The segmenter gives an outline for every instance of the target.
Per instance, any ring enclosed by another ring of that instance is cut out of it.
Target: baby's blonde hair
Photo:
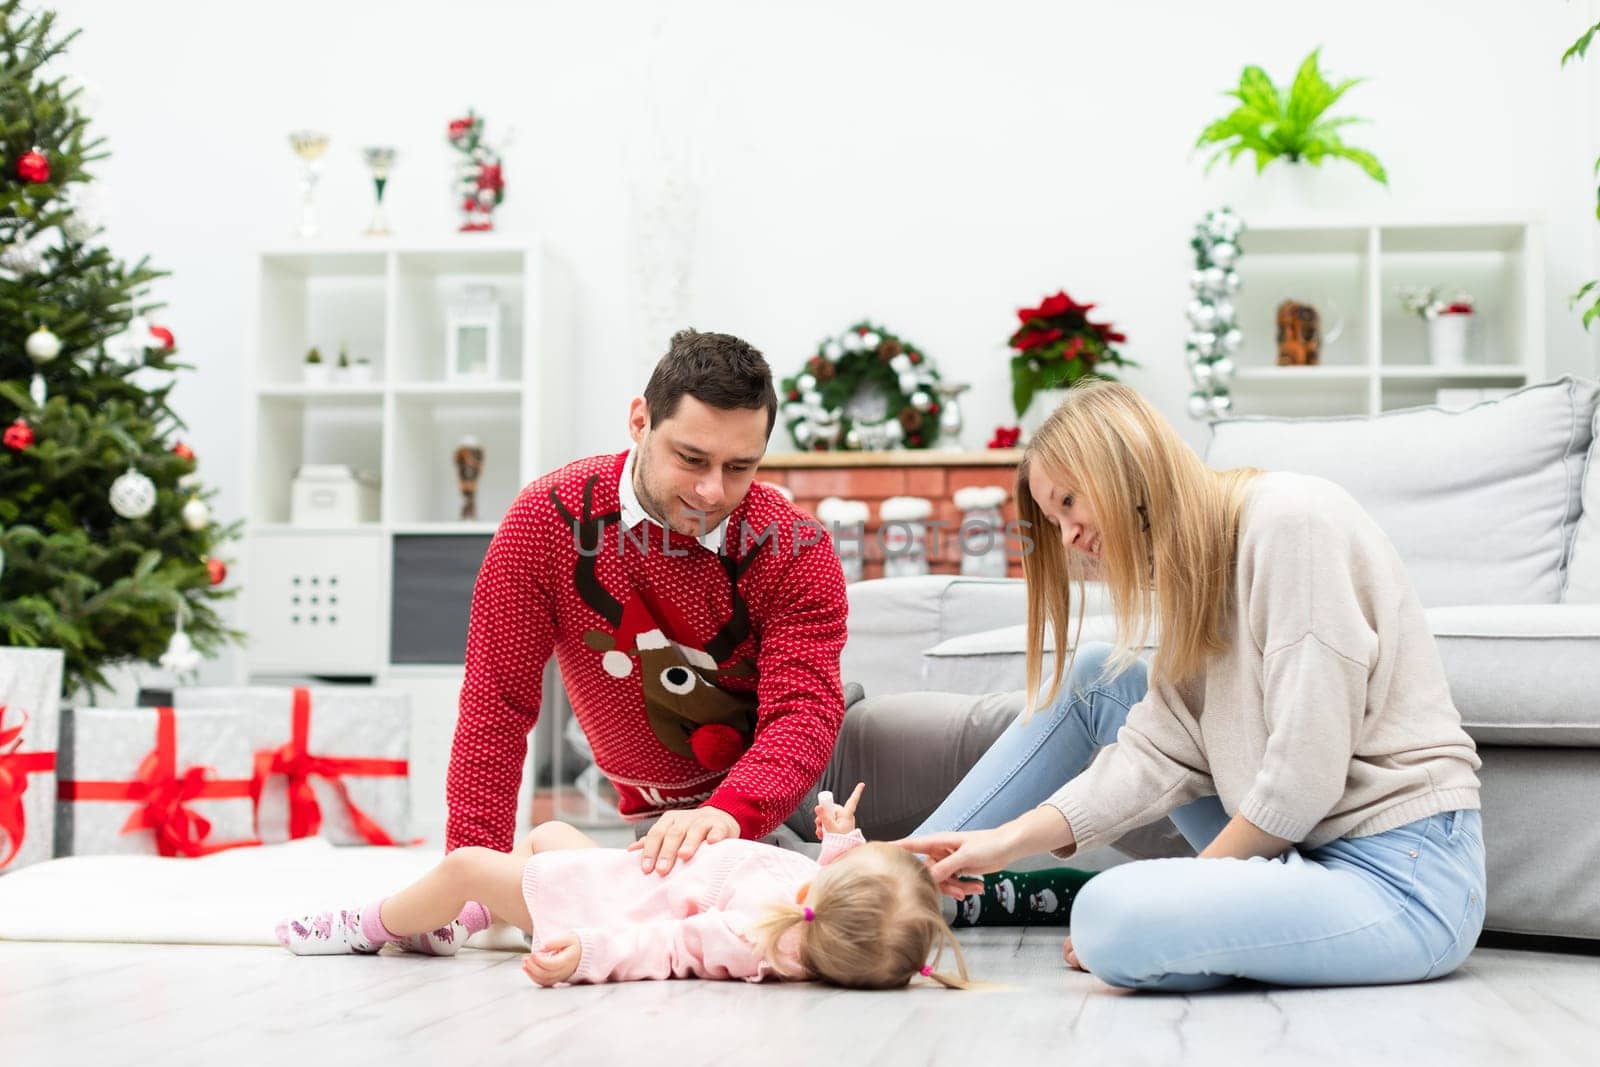
[[[811,886],[807,902],[814,919],[807,923],[805,905],[779,904],[751,930],[754,938],[769,963],[784,977],[800,979],[813,976],[838,986],[866,989],[902,988],[921,973],[948,988],[966,988],[971,985],[962,952],[942,913],[940,891],[922,863],[913,854],[880,842],[858,847],[821,870]],[[780,952],[780,940],[797,925],[800,929],[798,972]],[[957,974],[935,970],[947,947],[953,952]]]

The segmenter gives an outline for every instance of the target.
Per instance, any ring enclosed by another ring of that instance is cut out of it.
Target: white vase
[[[311,386],[324,386],[329,384],[331,367],[325,363],[302,363],[304,384]]]
[[[1450,367],[1460,367],[1466,364],[1473,314],[1467,313],[1446,313],[1427,320],[1427,345],[1430,362],[1435,366]]]
[[[1050,388],[1036,391],[1020,420],[1024,442],[1031,440],[1034,434],[1065,398],[1068,390],[1064,388]]]

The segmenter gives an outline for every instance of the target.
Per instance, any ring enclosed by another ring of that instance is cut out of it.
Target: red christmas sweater
[[[569,698],[600,768],[620,792],[620,812],[633,819],[710,804],[734,816],[744,838],[761,839],[789,816],[825,768],[844,715],[839,661],[846,634],[847,603],[842,570],[825,531],[768,486],[755,483],[728,519],[721,554],[648,521],[622,530],[618,488],[627,453],[579,460],[528,485],[511,507],[491,542],[474,589],[464,679],[448,777],[447,849],[474,844],[509,851],[527,739],[540,711],[542,668],[554,650]]]

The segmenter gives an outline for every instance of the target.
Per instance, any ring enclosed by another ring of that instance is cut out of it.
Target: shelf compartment
[[[520,471],[522,430],[521,397],[517,395],[464,396],[426,393],[422,394],[397,394],[394,398],[394,439],[392,453],[394,468],[386,492],[388,521],[397,528],[457,522],[461,501],[453,455],[464,434],[474,435],[485,450],[485,459],[476,494],[479,522],[497,522],[521,488]]]
[[[1294,300],[1317,308],[1324,337],[1321,352],[1321,367],[1360,367],[1366,365],[1367,301],[1371,263],[1365,244],[1365,231],[1270,231],[1258,234],[1247,230],[1240,243],[1244,253],[1237,268],[1242,284],[1234,299],[1237,323],[1245,338],[1235,361],[1241,369],[1274,367],[1277,360],[1277,309],[1284,300]],[[1327,248],[1317,248],[1317,240],[1323,240]]]
[[[382,470],[382,401],[377,397],[344,397],[280,395],[262,395],[257,402],[252,479],[255,489],[251,518],[262,526],[289,523],[292,482],[300,467],[307,464],[343,464],[373,476]]]
[[[391,350],[393,379],[398,383],[449,383],[446,366],[448,306],[462,297],[466,286],[485,285],[494,288],[494,299],[501,307],[499,368],[495,380],[481,384],[512,384],[523,377],[526,285],[526,254],[522,251],[490,248],[397,253],[394,265],[393,343]]]
[[[255,372],[257,382],[263,386],[303,384],[303,361],[308,348],[317,347],[327,365],[335,364],[343,344],[352,360],[363,357],[372,361],[375,373],[381,373],[385,342],[387,256],[379,252],[299,252],[274,253],[261,257],[259,272],[259,330]]]

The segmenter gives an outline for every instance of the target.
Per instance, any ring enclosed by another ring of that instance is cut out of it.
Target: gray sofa
[[[1563,377],[1459,412],[1420,408],[1367,417],[1309,419],[1233,418],[1216,423],[1205,457],[1214,468],[1248,465],[1322,475],[1345,486],[1381,524],[1405,559],[1427,612],[1458,708],[1480,751],[1489,882],[1488,930],[1600,940],[1600,470],[1595,381]],[[928,689],[976,693],[1022,688],[1024,595],[1021,581],[931,576],[862,582],[850,587],[850,638],[843,655],[844,678],[863,683],[868,695]],[[1083,640],[1109,639],[1111,628],[1103,600],[1091,595]]]

